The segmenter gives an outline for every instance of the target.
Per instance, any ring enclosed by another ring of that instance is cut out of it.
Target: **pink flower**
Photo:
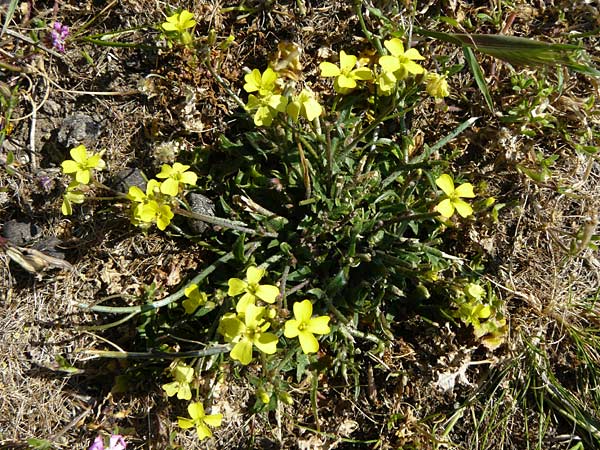
[[[66,38],[69,34],[69,30],[68,26],[63,25],[59,22],[53,22],[53,29],[51,32],[52,44],[54,48],[61,52],[65,51],[64,43]]]
[[[93,443],[88,450],[126,450],[126,443],[122,435],[111,435],[109,444],[109,448],[105,449],[103,440],[101,436],[97,436]]]

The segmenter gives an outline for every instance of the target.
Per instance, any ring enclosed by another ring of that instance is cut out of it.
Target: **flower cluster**
[[[84,191],[91,180],[94,170],[103,170],[106,165],[102,158],[103,152],[89,155],[85,145],[80,145],[70,150],[70,154],[73,159],[63,161],[61,165],[63,173],[70,175],[72,179],[67,188],[64,195],[61,210],[64,215],[72,215],[72,203],[81,204],[84,200]]]
[[[372,68],[368,66],[369,58],[359,58],[342,50],[339,54],[339,66],[329,62],[321,62],[319,66],[322,77],[329,77],[334,78],[334,90],[340,94],[347,94],[364,85],[375,85],[378,95],[389,96],[394,93],[399,83],[411,77],[422,75],[426,85],[426,91],[435,98],[442,98],[449,95],[448,85],[445,76],[434,73],[429,73],[417,62],[426,59],[414,48],[406,50],[401,40],[397,38],[392,39],[384,41],[384,45],[389,54],[381,56]]]
[[[228,295],[233,297],[242,294],[236,305],[236,313],[226,313],[220,320],[219,331],[226,341],[234,344],[231,351],[230,356],[244,365],[251,363],[254,346],[259,351],[267,355],[276,354],[279,337],[274,332],[268,331],[274,323],[276,311],[266,306],[257,306],[257,300],[270,305],[274,303],[280,291],[276,286],[267,284],[259,284],[267,272],[263,269],[252,266],[246,270],[246,279],[231,278],[228,283],[229,287]],[[330,332],[328,324],[329,316],[312,317],[312,303],[307,300],[293,304],[294,318],[284,323],[284,335],[288,338],[298,338],[303,352],[307,354],[317,352],[319,347],[315,334],[325,335]]]
[[[163,180],[162,182],[152,179],[148,181],[145,192],[137,186],[131,186],[126,197],[132,202],[131,213],[131,220],[133,224],[137,226],[146,227],[154,222],[160,230],[164,230],[170,223],[174,215],[171,209],[171,205],[173,201],[186,186],[194,186],[197,180],[197,175],[193,172],[189,171],[190,166],[176,162],[171,166],[167,164],[163,165],[161,171],[156,177]]]
[[[69,34],[69,27],[64,25],[59,22],[54,22],[51,33],[51,38],[52,46],[60,52],[64,53],[65,49],[65,41]]]
[[[192,28],[196,25],[196,21],[192,18],[194,17],[192,13],[186,10],[185,9],[166,18],[166,21],[161,26],[162,30],[167,33],[167,37],[174,41],[178,41],[184,45],[189,45],[193,41],[192,36],[188,29]]]

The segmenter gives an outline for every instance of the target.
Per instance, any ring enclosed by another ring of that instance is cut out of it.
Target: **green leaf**
[[[27,443],[31,449],[36,450],[50,450],[54,448],[55,448],[53,443],[43,439],[31,438],[27,440]]]
[[[245,233],[242,233],[236,240],[233,246],[233,253],[235,260],[236,260],[242,263],[245,263],[245,251],[244,253],[245,237],[246,237]]]
[[[8,7],[4,24],[0,33],[0,37],[3,35],[8,27],[16,9],[18,2],[18,0],[11,0],[11,1]]]
[[[425,147],[425,150],[419,155],[414,158],[409,162],[412,164],[422,162],[435,152],[443,147],[460,134],[467,128],[474,124],[480,117],[473,117],[462,123],[443,138],[430,147]]]
[[[494,112],[494,108],[493,101],[489,92],[483,71],[476,58],[474,54],[472,49],[466,46],[463,46],[463,51],[465,55],[465,58],[474,76],[476,82],[479,88],[483,95],[487,105],[491,112]]]

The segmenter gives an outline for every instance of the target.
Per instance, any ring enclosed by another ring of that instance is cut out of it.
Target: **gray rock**
[[[93,118],[83,113],[78,112],[69,116],[64,119],[61,127],[58,133],[58,142],[66,147],[71,148],[82,144],[88,146],[96,140],[100,134],[101,130],[100,124],[96,122]]]
[[[39,231],[34,224],[21,222],[13,219],[5,223],[3,229],[3,236],[9,240],[13,245],[22,246],[26,244],[39,234]]]
[[[127,193],[131,186],[136,186],[145,192],[146,188],[146,180],[140,170],[136,168],[127,168],[119,171],[116,175],[111,181],[110,185],[116,190],[120,192]]]
[[[214,202],[202,194],[192,192],[188,194],[187,199],[189,203],[191,210],[196,213],[205,215],[214,216],[215,210]],[[190,218],[188,220],[188,224],[195,233],[200,234],[204,232],[210,225],[202,221]]]

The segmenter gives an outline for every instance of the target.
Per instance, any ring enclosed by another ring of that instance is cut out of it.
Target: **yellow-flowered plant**
[[[436,99],[440,99],[449,96],[449,88],[447,80],[445,75],[441,75],[433,72],[428,72],[425,77],[426,89],[427,93]]]
[[[255,266],[249,266],[246,272],[246,279],[242,280],[238,278],[230,278],[228,281],[228,295],[233,297],[244,293],[238,302],[236,309],[238,313],[244,313],[250,304],[255,304],[257,298],[267,303],[273,304],[279,294],[279,289],[276,285],[260,284],[261,279],[266,275],[266,270]]]
[[[318,341],[314,335],[317,334],[322,335],[330,333],[329,323],[330,317],[326,316],[312,317],[313,307],[309,299],[304,301],[294,303],[293,307],[294,319],[286,320],[284,331],[284,336],[288,338],[293,338],[298,337],[302,349],[305,354],[315,353],[319,350],[319,345]]]
[[[244,76],[245,83],[243,87],[246,92],[251,93],[257,92],[259,96],[264,97],[276,93],[278,75],[272,68],[267,68],[262,74],[258,69],[254,69],[249,73]]]
[[[416,49],[412,48],[406,51],[401,40],[396,37],[390,40],[384,41],[384,45],[391,55],[384,55],[379,58],[379,64],[384,72],[391,73],[399,81],[405,79],[410,75],[415,75],[424,73],[425,69],[414,61],[425,59]]]
[[[350,92],[358,86],[358,81],[368,81],[373,79],[373,74],[370,68],[366,67],[357,67],[358,58],[354,55],[347,54],[342,50],[339,55],[339,66],[327,61],[321,62],[319,66],[322,77],[334,77],[334,87],[335,91],[341,94],[346,94]]]
[[[174,14],[166,18],[166,21],[160,26],[163,30],[176,36],[177,38],[182,44],[187,45],[192,42],[192,37],[188,29],[193,28],[196,24],[193,14],[186,10]]]
[[[187,299],[182,302],[182,306],[183,306],[187,314],[192,314],[199,307],[206,304],[208,299],[207,294],[199,289],[198,285],[193,284],[185,288],[184,293]]]
[[[73,159],[63,161],[61,165],[64,174],[72,174],[73,178],[79,183],[84,184],[89,184],[92,174],[92,170],[103,170],[105,167],[105,162],[101,159],[104,152],[92,154],[88,154],[86,147],[84,145],[80,145],[70,150],[70,154]]]
[[[453,179],[449,174],[444,174],[435,180],[437,186],[443,191],[447,198],[441,201],[434,209],[446,218],[450,218],[456,210],[463,218],[473,214],[473,210],[470,204],[461,199],[464,198],[474,198],[475,196],[472,184],[468,183],[464,183],[455,188]]]
[[[212,436],[212,433],[209,427],[220,427],[222,420],[222,414],[216,414],[206,415],[202,403],[198,402],[191,402],[187,408],[190,418],[178,417],[178,426],[183,429],[196,428],[198,439],[201,440]]]
[[[65,192],[61,208],[62,214],[67,216],[72,214],[72,204],[83,204],[85,196],[81,190],[82,184],[74,180],[68,186]]]
[[[164,179],[160,186],[160,191],[164,194],[174,197],[178,195],[180,187],[185,185],[194,186],[197,180],[197,175],[193,172],[188,170],[190,166],[176,162],[171,166],[167,164],[163,164],[160,173],[156,175],[157,178]]]
[[[127,197],[132,203],[132,223],[137,226],[141,226],[144,224],[156,223],[158,228],[162,230],[166,229],[174,215],[167,201],[161,193],[161,187],[162,183],[153,179],[148,181],[145,194],[138,186],[130,186]]]
[[[179,361],[171,371],[172,376],[174,377],[175,381],[162,385],[163,391],[164,389],[168,397],[176,395],[178,399],[185,400],[190,400],[192,396],[190,385],[194,377],[194,368],[185,364]]]
[[[250,93],[246,107],[247,111],[251,112],[254,111],[253,119],[256,126],[270,126],[277,114],[285,112],[287,104],[287,98],[279,94],[273,94],[262,97],[258,97]]]
[[[256,306],[251,303],[246,308],[242,318],[231,314],[226,314],[221,318],[219,326],[219,331],[224,337],[226,341],[231,342],[235,344],[230,353],[231,358],[238,361],[244,365],[250,364],[252,358],[252,354],[254,345],[260,351],[266,354],[272,354],[276,353],[278,339],[275,334],[267,331],[270,327],[270,323],[265,320],[266,311],[264,307]]]
[[[323,111],[313,92],[307,89],[303,89],[299,95],[293,97],[291,102],[287,106],[287,114],[296,122],[300,116],[304,116],[307,120],[312,121],[321,115]]]
[[[251,73],[245,75],[245,79],[244,90],[250,94],[246,106],[246,110],[250,112],[254,111],[253,117],[255,125],[260,126],[270,126],[278,113],[285,112],[287,104],[287,98],[279,93],[279,87],[277,83],[278,75],[270,68],[268,68],[261,74],[258,69],[254,69]]]

